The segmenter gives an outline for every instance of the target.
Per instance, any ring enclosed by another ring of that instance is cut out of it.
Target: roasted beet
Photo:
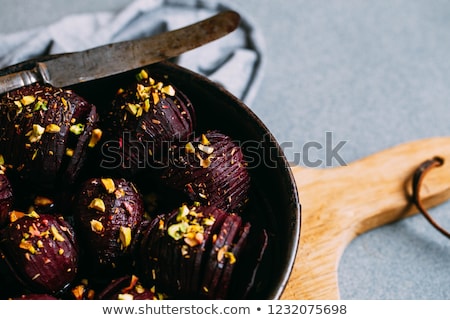
[[[161,175],[161,181],[166,185],[185,192],[192,200],[201,202],[202,204],[214,206],[229,212],[238,212],[243,208],[248,199],[248,192],[250,185],[250,178],[243,155],[241,148],[228,136],[222,133],[215,131],[210,131],[175,150],[173,158],[168,161],[168,165]]]
[[[101,123],[105,133],[103,148],[103,154],[107,156],[102,159],[101,167],[109,169],[122,169],[121,172],[133,172],[151,166],[158,166],[171,144],[180,140],[185,141],[192,134],[195,124],[195,114],[190,100],[179,90],[174,87],[166,78],[155,75],[149,74],[143,69],[137,76],[138,80],[124,88],[119,89],[110,110]]]
[[[235,265],[237,258],[237,250],[233,250],[234,247],[239,238],[239,236],[242,220],[239,216],[232,214],[227,216],[220,229],[209,253],[207,260],[201,287],[202,288],[201,295],[207,298],[225,298],[227,294],[229,283],[230,283],[232,270]],[[227,277],[226,283],[222,281],[222,277]]]
[[[94,144],[99,132],[94,129],[97,119],[96,108],[81,97],[69,90],[55,88],[47,85],[33,84],[9,92],[0,97],[0,153],[9,172],[26,186],[30,186],[32,191],[42,187],[49,189],[53,189],[55,185],[73,182],[79,174],[86,157],[87,149]]]
[[[51,215],[39,215],[33,214],[24,216],[10,224],[0,232],[0,248],[3,252],[4,256],[5,264],[9,266],[11,275],[17,278],[25,288],[36,293],[47,293],[52,294],[57,293],[69,286],[76,276],[78,269],[78,248],[72,227],[65,221],[61,218]]]
[[[75,226],[87,257],[87,261],[92,268],[96,267],[103,271],[120,271],[128,266],[130,252],[129,248],[138,227],[142,220],[144,212],[142,196],[131,182],[124,179],[100,178],[92,178],[85,182],[75,198],[74,211]]]
[[[245,298],[254,281],[254,277],[265,251],[265,247],[253,241],[258,231],[252,229],[251,224],[235,214],[228,214],[223,210],[209,206],[190,206],[185,205],[167,215],[161,215],[150,222],[142,233],[139,250],[137,252],[137,261],[138,271],[146,285],[155,285],[157,290],[163,290],[170,297],[186,299],[202,298],[206,299]]]
[[[13,191],[10,183],[6,175],[0,172],[0,228],[4,227],[9,221],[9,212],[11,211],[13,202]]]
[[[142,279],[146,284],[155,285],[157,290],[162,290],[170,296],[189,298],[198,296],[201,282],[200,280],[203,275],[204,253],[209,252],[213,237],[226,215],[225,211],[212,207],[200,207],[183,205],[183,206],[167,215],[162,215],[154,219],[143,233],[137,260],[137,264],[141,272]]]

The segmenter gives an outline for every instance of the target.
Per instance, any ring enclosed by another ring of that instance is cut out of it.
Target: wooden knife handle
[[[301,236],[295,265],[282,299],[339,299],[337,270],[342,253],[351,240],[360,234],[372,229],[405,217],[417,212],[411,201],[411,180],[414,172],[422,162],[437,156],[444,158],[444,164],[440,167],[430,171],[425,178],[421,191],[421,197],[425,206],[430,207],[450,199],[450,137],[436,137],[402,144],[354,162],[346,166],[323,169],[296,167],[291,168],[297,183],[302,211]]]

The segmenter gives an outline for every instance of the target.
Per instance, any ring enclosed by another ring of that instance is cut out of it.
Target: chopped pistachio
[[[214,150],[214,148],[210,146],[202,145],[204,144],[199,144],[198,147],[199,150],[205,152],[207,154],[211,154]]]
[[[108,193],[112,193],[116,190],[114,182],[114,180],[110,178],[102,178],[101,181],[104,187]]]
[[[32,130],[25,134],[29,137],[29,141],[32,143],[36,142],[40,140],[45,131],[45,128],[44,128],[38,124],[33,124],[32,126]]]
[[[48,110],[47,106],[47,102],[44,100],[40,99],[39,98],[37,102],[36,102],[34,107],[33,110],[34,111],[44,110],[44,111]]]
[[[140,105],[139,108],[137,110],[136,117],[138,118],[142,116],[144,110]]]
[[[76,135],[80,135],[84,130],[85,126],[81,123],[77,124],[71,125],[69,130]]]
[[[134,289],[135,289],[135,291],[139,294],[141,294],[145,292],[145,289],[142,285],[138,284],[137,284]]]
[[[93,130],[92,133],[88,146],[91,147],[95,147],[95,146],[101,138],[102,136],[102,131],[99,129],[97,128]]]
[[[160,102],[159,94],[156,92],[152,92],[152,95],[153,101],[155,105],[158,104],[159,100]]]
[[[221,262],[222,261],[225,259],[227,259],[230,264],[234,264],[236,262],[236,258],[232,252],[227,250],[229,249],[227,245],[226,245],[222,247],[221,247],[218,252],[217,255],[217,261]]]
[[[62,236],[54,225],[52,225],[50,229],[52,234],[54,238],[54,239],[60,242],[64,242],[65,240],[63,236]]]
[[[39,237],[40,236],[40,232],[36,225],[35,224],[34,222],[31,226],[30,225],[28,231],[31,237],[35,236]]]
[[[226,245],[222,247],[218,250],[217,255],[217,261],[221,262],[224,258],[225,252],[229,251],[228,250],[228,245],[227,247]]]
[[[0,154],[0,166],[5,164],[5,162],[4,158],[2,154]]]
[[[23,249],[28,251],[29,253],[34,254],[36,253],[36,249],[33,246],[31,242],[31,241],[26,240],[22,240],[19,245],[19,248]]]
[[[139,81],[144,79],[148,79],[148,74],[146,70],[142,69],[136,76],[137,80]]]
[[[76,300],[81,300],[83,299],[83,295],[85,288],[86,287],[82,284],[80,285],[78,285],[73,288],[72,289],[71,291]]]
[[[118,199],[124,196],[125,195],[125,191],[121,188],[118,188],[120,189],[116,189],[114,192],[114,196],[115,194],[116,199]]]
[[[168,85],[161,88],[161,90],[162,92],[170,96],[175,96],[175,92],[174,88],[170,85]]]
[[[227,260],[228,259],[229,264],[234,264],[236,262],[236,258],[234,254],[231,252],[225,252],[224,256]]]
[[[188,228],[188,224],[185,222],[179,222],[181,223],[174,224],[169,227],[167,231],[169,235],[170,236],[175,240],[179,240],[183,237],[186,232]]]
[[[211,162],[211,156],[207,157],[209,158],[204,159],[198,154],[197,153],[197,158],[199,159],[201,167],[204,168],[208,168],[210,166]]]
[[[150,102],[150,101],[149,99],[145,99],[144,102],[144,111],[147,112],[150,110],[150,105],[151,107]]]
[[[32,210],[27,214],[27,216],[37,219],[40,217],[38,213],[36,211]]]
[[[189,251],[189,246],[187,245],[183,245],[181,248],[181,252],[182,256],[184,256],[188,255]]]
[[[36,100],[36,97],[29,95],[25,96],[23,96],[20,101],[24,106],[30,105],[32,103]]]
[[[150,94],[150,87],[147,87],[141,84],[137,84],[136,88],[136,92],[137,98],[138,98],[143,101],[149,98]]]
[[[212,215],[211,217],[205,218],[202,220],[202,224],[205,226],[212,226],[214,224],[215,220],[215,219]]]
[[[45,132],[52,133],[56,133],[60,132],[61,129],[60,126],[59,126],[55,124],[50,124],[46,126],[45,131]]]
[[[201,140],[202,144],[206,146],[210,145],[210,142],[207,138],[205,134],[202,134],[201,136]]]
[[[58,253],[59,255],[63,255],[64,253],[64,249],[63,248],[59,248]]]
[[[193,153],[191,154],[195,153],[195,148],[191,142],[188,142],[187,144],[186,142],[185,149],[187,153]]]
[[[127,103],[126,108],[127,111],[134,115],[138,114],[137,113],[137,110],[139,106],[140,105],[129,103]]]
[[[134,300],[134,298],[132,294],[125,293],[121,294],[123,293],[119,294],[118,295],[118,300]]]
[[[191,232],[193,233],[188,233],[188,234],[184,239],[185,243],[191,247],[197,246],[198,245],[202,243],[204,239],[203,233],[197,232],[198,233]]]
[[[104,230],[104,228],[101,222],[97,220],[93,219],[90,222],[91,226],[91,230],[94,232],[98,233],[102,233]]]
[[[89,205],[88,208],[90,208],[103,212],[105,212],[106,208],[103,200],[99,198],[94,198]]]
[[[122,226],[120,226],[119,238],[123,247],[125,248],[129,246],[130,245],[132,236],[131,235],[131,228]]]
[[[40,240],[39,239],[36,243],[37,247],[39,248],[43,248],[44,246],[43,242]]]
[[[71,157],[73,156],[74,152],[74,150],[70,148],[67,148],[65,154],[66,156]]]
[[[67,108],[68,104],[66,99],[63,97],[61,97],[61,101],[66,108]]]
[[[10,222],[14,222],[19,219],[25,216],[25,213],[20,211],[14,210],[12,210],[9,215],[10,221]]]
[[[188,206],[184,204],[180,208],[179,206],[178,213],[176,219],[178,221],[183,221],[184,218],[188,215],[190,210],[189,210]]]

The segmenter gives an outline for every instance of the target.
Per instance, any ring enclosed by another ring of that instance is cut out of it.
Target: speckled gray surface
[[[426,137],[450,135],[450,58],[450,2],[442,0],[425,1],[413,0],[310,0],[306,1],[224,0],[223,3],[231,5],[251,19],[265,38],[265,57],[264,76],[257,97],[250,106],[265,123],[280,143],[284,143],[288,160],[293,161],[308,141],[325,142],[327,132],[332,132],[333,142],[346,141],[338,153],[344,161],[351,162],[400,143]],[[352,242],[344,253],[339,269],[339,284],[342,299],[450,299],[450,242],[438,233],[419,215],[369,232]],[[81,0],[70,2],[55,0],[40,1],[28,0],[26,6],[19,6],[16,0],[1,0],[0,32],[11,32],[43,24],[69,13],[119,9],[129,0]],[[438,206],[430,212],[450,229],[450,203]],[[309,160],[325,160],[326,156],[321,149],[317,154],[311,154]],[[331,165],[341,165],[335,161]]]

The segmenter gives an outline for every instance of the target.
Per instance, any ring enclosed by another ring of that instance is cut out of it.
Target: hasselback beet
[[[164,292],[171,296],[190,298],[198,297],[200,289],[201,279],[204,269],[204,254],[210,250],[213,236],[217,231],[226,215],[225,211],[212,207],[200,207],[183,205],[178,209],[166,215],[162,215],[155,218],[143,233],[137,258],[137,264],[140,271],[142,280],[149,285],[155,285],[156,289]]]
[[[223,210],[210,206],[190,206],[184,205],[168,214],[156,217],[147,225],[143,231],[136,257],[138,274],[144,283],[166,293],[171,298],[193,299],[200,298],[206,299],[245,298],[254,282],[256,272],[267,247],[253,240],[264,240],[268,238],[260,238],[260,230],[252,229],[250,222],[244,222],[242,218],[235,214],[228,214]],[[264,230],[262,234],[267,235]]]
[[[187,97],[164,77],[148,73],[145,69],[137,75],[137,80],[128,86],[119,89],[109,111],[103,118],[101,125],[105,133],[103,148],[103,152],[106,156],[101,163],[102,167],[108,169],[120,169],[122,173],[135,172],[140,169],[151,166],[158,166],[172,143],[180,140],[184,141],[192,134],[195,124],[195,113],[191,102]]]
[[[97,120],[97,114],[95,106],[91,104],[70,90],[61,89],[35,83],[9,92],[0,97],[0,153],[8,173],[15,176],[22,183],[21,186],[31,186],[31,190],[35,192],[37,188],[53,189],[57,184],[59,188],[62,183],[72,183],[78,175],[86,158],[86,153],[90,146],[94,145],[100,133],[95,127]]]
[[[0,172],[0,228],[4,227],[9,221],[9,213],[12,209],[13,201],[13,192],[12,187],[6,175]]]
[[[75,197],[74,210],[75,227],[86,254],[87,261],[92,268],[107,272],[116,270],[118,271],[129,266],[130,247],[138,227],[142,220],[144,212],[142,196],[131,182],[124,179],[100,178],[91,178],[83,184],[79,192]]]
[[[47,293],[52,294],[60,292],[71,284],[77,274],[79,253],[77,244],[72,226],[61,218],[46,214],[41,215],[32,214],[26,215],[11,223],[0,232],[0,250],[3,252],[5,263],[10,269],[11,276],[16,278],[27,290],[36,293]]]
[[[193,201],[197,201],[203,204],[214,206],[229,212],[240,212],[248,200],[248,193],[250,186],[250,178],[241,148],[229,136],[217,131],[209,131],[175,150],[172,157],[168,162],[167,168],[163,169],[160,176],[163,184],[186,193]]]

